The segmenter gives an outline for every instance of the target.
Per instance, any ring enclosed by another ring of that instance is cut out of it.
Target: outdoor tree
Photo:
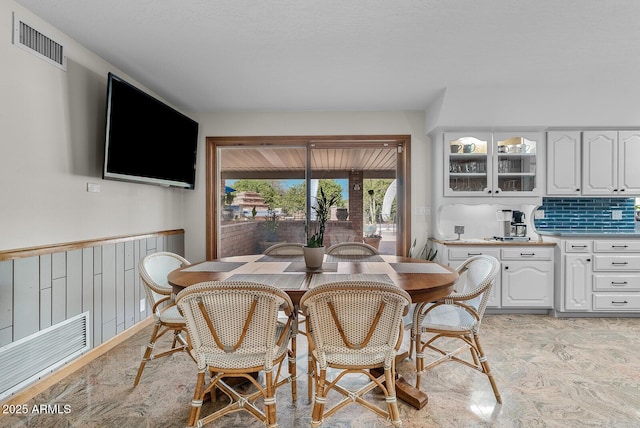
[[[344,206],[345,202],[342,197],[343,188],[339,183],[332,179],[320,179],[319,182],[319,189],[322,188],[327,198],[331,199],[335,197],[336,202],[335,205],[339,207]],[[317,197],[320,195],[310,195],[313,197]]]
[[[304,213],[305,208],[306,192],[306,186],[304,182],[303,183],[289,187],[284,195],[282,199],[283,203],[282,207],[285,212],[291,214],[300,213]]]

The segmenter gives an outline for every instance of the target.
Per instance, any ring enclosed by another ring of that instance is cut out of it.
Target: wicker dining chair
[[[306,292],[303,296],[300,304],[308,318],[309,324],[308,338],[315,369],[314,379],[315,395],[311,426],[320,426],[324,420],[349,404],[358,404],[390,420],[394,426],[401,426],[396,398],[395,385],[395,357],[402,341],[402,319],[411,301],[409,294],[391,283],[363,282],[337,282],[320,285]],[[366,384],[355,391],[339,383],[349,372],[365,376]],[[386,409],[364,399],[364,395],[377,387],[385,394]],[[328,394],[332,389],[345,397],[337,403],[328,401]],[[340,371],[333,380],[327,379],[328,368]],[[384,368],[383,375],[376,369]]]
[[[294,306],[287,294],[275,287],[257,283],[234,281],[211,281],[197,284],[186,288],[178,294],[176,302],[186,319],[192,354],[196,360],[198,368],[197,380],[188,421],[188,427],[204,425],[229,413],[243,410],[248,412],[268,427],[277,427],[275,389],[291,382],[292,398],[296,400],[296,373],[295,350],[288,347],[295,328]],[[214,395],[217,389],[229,397],[228,405],[201,418],[201,407],[206,393]],[[230,378],[245,378],[256,388],[244,394],[234,388],[226,381]],[[278,320],[278,310],[283,310],[288,316],[284,324]],[[280,374],[285,358],[288,362],[288,377]],[[264,372],[264,385],[251,375]],[[263,398],[264,411],[255,404],[259,398]],[[211,375],[210,383],[205,386],[205,375],[208,371]]]
[[[487,304],[491,288],[500,269],[500,263],[494,256],[480,255],[467,259],[457,270],[460,276],[454,287],[454,292],[446,297],[431,303],[418,303],[414,311],[411,335],[416,348],[416,388],[420,388],[421,374],[444,362],[451,361],[460,363],[485,374],[488,378],[498,403],[503,403],[485,354],[481,345],[479,335],[481,323]],[[424,361],[426,348],[437,353],[439,357],[425,366]],[[454,350],[450,350],[450,338],[462,340],[461,346]],[[460,354],[469,349],[471,359],[463,358]],[[422,338],[425,334],[429,338]]]
[[[146,292],[147,299],[154,317],[154,326],[151,337],[143,356],[134,382],[134,388],[138,385],[147,362],[170,355],[176,352],[188,351],[187,341],[182,333],[186,330],[185,320],[179,312],[172,297],[172,287],[168,284],[167,276],[172,270],[191,265],[188,261],[180,255],[169,252],[157,252],[144,257],[138,264],[139,273]],[[171,330],[174,334],[173,341],[170,349],[160,353],[153,354],[157,340]]]
[[[288,256],[303,255],[303,249],[304,244],[300,243],[278,243],[280,244],[275,244],[269,247],[263,251],[263,255]]]
[[[327,255],[354,255],[359,256],[376,255],[380,254],[378,250],[372,246],[364,243],[354,242],[342,242],[344,243],[339,243],[332,246],[327,249]]]

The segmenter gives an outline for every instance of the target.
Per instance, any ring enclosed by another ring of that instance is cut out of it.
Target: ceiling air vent
[[[66,71],[66,58],[64,46],[30,26],[21,19],[14,13],[13,44],[49,62]]]

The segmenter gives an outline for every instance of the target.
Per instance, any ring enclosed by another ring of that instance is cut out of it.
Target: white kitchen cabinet
[[[581,179],[582,175],[581,160],[581,133],[578,131],[555,131],[547,133],[547,194],[552,195],[581,195]]]
[[[540,166],[537,158],[543,153],[543,134],[536,132],[489,133],[477,132],[449,132],[444,134],[444,164],[444,196],[472,196],[493,197],[516,196],[538,196],[542,193],[539,181]]]
[[[553,308],[554,276],[553,249],[547,248],[519,247],[521,248],[502,248],[502,297],[501,304],[503,308]]]
[[[621,196],[628,196],[629,194],[640,195],[640,169],[638,163],[640,159],[640,131],[619,131],[618,136],[618,188]]]
[[[444,196],[490,196],[492,183],[493,156],[492,143],[492,134],[478,132],[463,133],[453,132],[444,134],[444,141],[445,147],[444,154],[445,158],[444,179]]]
[[[640,195],[640,170],[637,166],[637,159],[640,159],[640,131],[587,131],[583,133],[582,153],[582,165],[583,171],[582,194],[587,195],[612,196],[629,196]]]
[[[563,242],[562,261],[563,265],[562,269],[563,273],[562,302],[562,310],[567,311],[573,311],[590,312],[592,307],[592,270],[593,258],[592,251],[593,243],[589,240],[568,240]]]
[[[574,312],[640,312],[640,240],[630,239],[595,239],[593,240],[564,240],[562,246],[562,269],[563,275],[561,287],[562,300],[559,311]]]
[[[592,291],[592,275],[591,271],[592,261],[592,256],[580,254],[569,254],[564,256],[564,310],[569,311],[582,311],[587,312],[591,311]]]

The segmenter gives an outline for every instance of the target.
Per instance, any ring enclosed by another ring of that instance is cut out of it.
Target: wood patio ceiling
[[[306,155],[304,147],[261,147],[257,148],[235,147],[231,147],[222,149],[221,156],[221,174],[223,179],[239,179],[243,178],[270,179],[304,178],[305,171]],[[396,147],[391,147],[311,148],[311,155],[312,178],[347,178],[350,171],[363,171],[364,178],[396,178]]]

